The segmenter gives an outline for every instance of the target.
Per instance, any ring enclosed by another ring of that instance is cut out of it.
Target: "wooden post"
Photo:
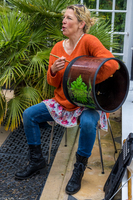
[[[132,200],[132,180],[131,178],[128,182],[128,200]],[[132,174],[131,173],[127,168],[127,170],[128,180],[130,178]]]

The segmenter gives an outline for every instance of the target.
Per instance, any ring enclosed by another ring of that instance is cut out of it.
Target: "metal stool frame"
[[[104,169],[103,158],[102,153],[101,142],[100,133],[100,129],[101,129],[99,125],[98,124],[97,129],[98,141],[99,145],[100,159],[101,159],[102,171],[101,173],[104,174]],[[112,137],[113,145],[114,145],[115,153],[117,153],[117,150],[114,138],[112,131],[112,130],[109,118],[108,119],[108,123],[110,132]]]
[[[97,131],[98,139],[99,149],[101,162],[102,168],[102,172],[100,173],[104,174],[104,167],[103,160],[102,151],[101,144],[100,131],[101,127],[100,129],[100,125],[97,125]],[[48,158],[48,165],[50,161],[51,151],[52,143],[54,130],[55,122],[54,122],[52,126],[51,134],[50,139],[49,149]],[[114,138],[112,131],[112,130],[109,118],[108,117],[108,122],[109,128],[112,138],[112,139],[114,145],[115,153],[117,153],[117,150]],[[65,134],[65,145],[64,145],[66,148],[67,144],[67,129],[66,127]]]

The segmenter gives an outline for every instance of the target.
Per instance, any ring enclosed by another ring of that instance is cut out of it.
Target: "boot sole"
[[[82,188],[80,187],[79,189],[73,192],[70,192],[65,189],[66,194],[71,195],[75,194]]]
[[[38,173],[42,175],[45,175],[47,172],[47,165],[46,167],[38,170],[33,173],[29,176],[25,177],[19,177],[15,175],[15,179],[22,180],[30,178],[33,176]]]

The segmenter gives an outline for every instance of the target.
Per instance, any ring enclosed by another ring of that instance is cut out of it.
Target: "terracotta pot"
[[[64,93],[67,99],[73,104],[77,106],[87,107],[90,108],[104,111],[105,112],[113,112],[120,108],[123,104],[126,99],[129,89],[129,75],[126,67],[124,63],[120,60],[116,58],[100,58],[85,56],[79,56],[72,60],[68,65],[65,71],[63,78],[63,87]],[[114,60],[119,63],[120,68],[113,74],[105,80],[100,83],[96,84],[96,81],[98,73],[100,69],[106,62],[111,61],[109,60]]]

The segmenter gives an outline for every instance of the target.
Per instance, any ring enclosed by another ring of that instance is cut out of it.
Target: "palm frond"
[[[38,92],[39,90],[42,96],[42,99],[45,99],[47,91],[47,84],[48,86],[47,81],[47,70],[44,70],[43,73],[41,73],[39,77],[35,76],[37,77],[34,77],[34,86],[36,90],[37,88]]]
[[[17,97],[12,98],[8,103],[8,107],[7,116],[6,120],[5,127],[6,130],[10,129],[12,131],[18,127],[22,121],[22,118],[23,108],[25,105],[23,101],[20,97],[17,96]]]
[[[0,25],[0,39],[5,41],[6,42],[10,41],[12,39],[16,38],[16,36],[19,37],[22,33],[24,36],[23,31],[25,34],[25,31],[28,27],[27,16],[25,19],[25,16],[21,13],[17,11],[6,12],[4,11],[0,18],[1,18]]]
[[[14,11],[10,13],[5,13],[5,15],[1,17],[0,24],[0,63],[1,67],[11,65],[11,62],[17,60],[18,63],[18,58],[20,58],[20,59],[25,57],[27,49],[26,48],[29,42],[30,38],[30,37],[27,32],[29,25],[26,19],[24,24],[24,17],[21,13],[15,12]]]
[[[33,50],[35,54],[37,51],[41,51],[43,49],[41,48],[46,48],[47,44],[47,40],[48,36],[47,35],[46,28],[42,27],[40,27],[36,30],[32,31],[31,35],[30,36],[30,40],[28,45],[28,49],[31,51]]]
[[[46,23],[46,30],[48,34],[51,39],[55,40],[55,42],[63,40],[65,37],[62,33],[61,30],[61,22],[59,23],[51,23],[50,21]]]
[[[22,121],[22,115],[24,110],[30,106],[36,104],[40,102],[41,100],[39,92],[35,89],[30,87],[23,87],[25,88],[21,88],[21,90],[19,92],[18,96],[16,96],[9,101],[8,104],[7,118],[6,119],[5,128],[6,130],[10,129],[12,131],[19,126]]]
[[[49,1],[50,3],[49,7],[51,4],[52,6],[52,10],[55,12],[62,12],[63,9],[67,9],[65,8],[69,5],[75,4],[78,2],[74,0],[68,0],[70,1],[66,0],[68,1],[64,0],[56,0],[52,1],[53,0]]]
[[[36,89],[32,87],[26,86],[27,87],[22,87],[19,91],[18,95],[23,101],[24,102],[25,102],[27,108],[28,105],[28,107],[35,104],[39,103],[41,100],[41,93]]]
[[[61,15],[61,13],[57,13],[53,11],[50,11],[50,6],[49,8],[45,7],[46,5],[45,0],[44,2],[41,0],[36,1],[28,0],[30,1],[22,0],[9,0],[9,2],[15,6],[20,10],[26,13],[31,13],[29,14],[38,13],[47,17],[55,17],[59,18]]]
[[[0,5],[0,14],[3,15],[4,15],[4,12],[2,11],[10,12],[12,10],[10,8],[2,5]]]
[[[51,48],[47,49],[43,51],[37,52],[37,54],[32,56],[32,57],[30,61],[26,71],[25,72],[25,77],[26,75],[29,79],[32,76],[33,81],[36,75],[38,79],[39,78],[41,74],[46,73],[47,69],[48,69],[48,65],[49,57],[51,49],[49,49]]]
[[[43,96],[45,100],[46,99],[49,99],[53,97],[54,97],[54,93],[55,87],[54,87],[50,85],[46,82],[46,84]]]
[[[114,41],[112,44],[110,41],[112,32],[111,31],[111,25],[107,22],[106,24],[104,20],[100,19],[99,19],[95,25],[91,27],[89,33],[97,37],[106,48],[109,49],[110,47],[114,47],[116,48],[118,47],[118,43]]]
[[[4,117],[6,112],[7,102],[5,97],[3,93],[2,94],[2,90],[0,90],[0,125],[2,121],[3,122]]]
[[[10,88],[11,86],[11,82],[17,83],[17,79],[18,79],[22,76],[24,76],[24,72],[20,65],[19,65],[17,62],[15,66],[7,66],[6,69],[3,70],[3,73],[1,73],[0,78],[0,86],[6,85],[5,86],[6,88]]]

